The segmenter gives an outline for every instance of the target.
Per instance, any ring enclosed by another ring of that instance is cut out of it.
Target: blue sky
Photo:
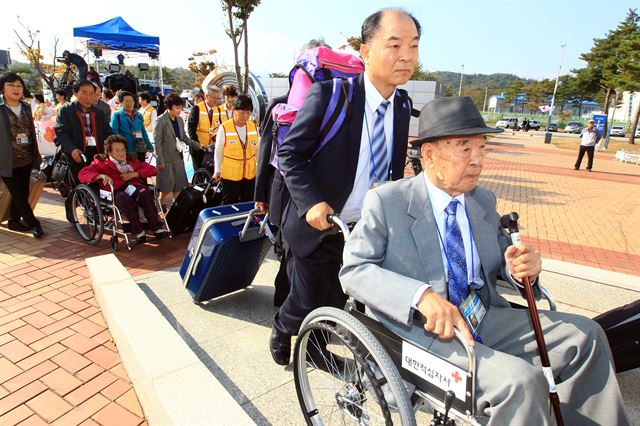
[[[345,36],[359,35],[361,22],[371,13],[382,7],[402,7],[415,15],[423,26],[423,36],[420,42],[420,60],[429,71],[445,70],[459,72],[463,63],[465,74],[504,72],[530,78],[554,78],[560,61],[561,43],[567,41],[563,72],[585,65],[579,60],[580,54],[590,49],[594,38],[602,37],[624,19],[629,8],[640,8],[640,1],[594,0],[484,0],[431,0],[398,2],[378,0],[325,0],[321,1],[264,0],[249,20],[250,68],[261,76],[269,72],[287,72],[299,47],[309,39],[322,36],[334,47],[344,44]],[[76,1],[31,0],[12,3],[10,11],[5,10],[3,24],[0,28],[0,49],[11,48],[13,58],[20,60],[12,30],[19,27],[13,16],[20,15],[25,23],[41,31],[41,44],[46,53],[51,50],[53,36],[60,38],[62,47],[72,49],[81,45],[72,35],[72,27],[96,24],[119,15],[141,32],[160,36],[163,66],[186,66],[191,51],[217,49],[216,60],[222,64],[233,65],[232,43],[224,33],[224,16],[217,0],[150,1],[112,0],[97,8],[90,2],[78,8]],[[143,58],[131,56],[125,63],[139,63]],[[314,4],[322,4],[323,8],[313,8]],[[145,10],[144,5],[153,5]]]

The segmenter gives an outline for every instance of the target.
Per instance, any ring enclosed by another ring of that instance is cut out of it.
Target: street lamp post
[[[549,132],[549,128],[551,121],[551,117],[554,106],[555,101],[555,97],[559,81],[559,78],[563,62],[564,57],[564,53],[566,45],[566,42],[561,45],[562,48],[560,64],[559,66],[556,80],[552,97],[552,99],[548,114],[548,119],[546,129],[544,142],[547,144],[551,144],[552,135],[550,131]]]
[[[485,97],[483,107],[483,112],[486,112],[487,97],[488,91],[488,87],[485,87]]]
[[[462,85],[464,72],[464,65],[465,64],[461,65],[461,71],[460,80],[458,96],[461,96]]]

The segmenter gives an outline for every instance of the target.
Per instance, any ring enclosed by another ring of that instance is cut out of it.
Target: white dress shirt
[[[361,216],[361,212],[365,195],[370,188],[369,183],[369,170],[371,166],[371,142],[370,138],[373,134],[373,129],[377,115],[376,111],[380,104],[385,100],[368,78],[366,72],[363,75],[365,94],[365,107],[358,163],[353,188],[342,210],[339,214],[340,218],[347,223],[358,221]],[[384,131],[386,140],[387,154],[387,164],[391,165],[394,141],[393,138],[394,106],[395,90],[388,99],[385,99],[390,102],[386,110],[384,118]],[[403,170],[394,172],[403,174]]]
[[[480,288],[485,284],[481,276],[481,263],[475,242],[472,237],[472,231],[466,211],[464,194],[453,197],[432,183],[428,178],[426,173],[423,173],[426,184],[434,218],[439,232],[439,240],[443,265],[445,273],[445,277],[448,282],[448,270],[449,266],[443,243],[446,244],[446,208],[453,199],[458,201],[456,213],[456,219],[460,228],[465,250],[466,264],[469,284],[474,283],[473,288]],[[431,287],[428,283],[419,288],[414,296],[413,303],[414,309],[425,290]]]

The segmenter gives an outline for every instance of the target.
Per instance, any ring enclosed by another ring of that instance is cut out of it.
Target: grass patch
[[[610,138],[608,148],[606,152],[614,153],[620,150],[624,150],[630,152],[640,153],[640,144],[637,143],[633,145],[627,143],[628,138],[615,138]],[[563,138],[560,136],[554,135],[552,139],[551,143],[560,149],[577,150],[580,144],[580,139],[575,139]],[[602,147],[604,143],[604,139],[601,143]]]

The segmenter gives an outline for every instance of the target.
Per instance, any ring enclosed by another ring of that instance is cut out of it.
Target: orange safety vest
[[[246,126],[246,143],[243,145],[238,135],[233,119],[222,122],[225,132],[225,140],[221,170],[221,177],[226,180],[239,181],[243,179],[254,179],[256,176],[256,154],[258,150],[259,138],[256,125],[253,121],[247,121]]]
[[[232,118],[232,116],[229,116],[228,111],[231,112],[233,111],[231,109],[227,109],[226,104],[227,103],[223,103],[223,104],[219,106],[221,113],[222,113],[223,121],[225,121]]]
[[[154,112],[154,108],[152,105],[148,104],[146,108],[142,111],[138,111],[142,113],[144,120],[144,128],[148,128],[151,123],[151,118],[153,110]]]
[[[217,134],[218,128],[222,122],[227,120],[225,115],[222,112],[219,106],[213,107],[212,122],[209,121],[207,106],[204,101],[197,104],[199,111],[199,116],[198,125],[196,129],[199,144],[204,147],[209,146],[212,140]],[[210,134],[210,128],[212,129]]]

